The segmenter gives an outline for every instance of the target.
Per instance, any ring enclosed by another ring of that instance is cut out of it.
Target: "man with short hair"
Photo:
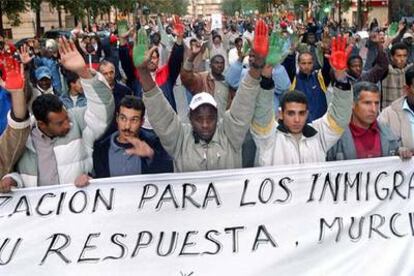
[[[403,95],[405,82],[405,72],[413,65],[407,65],[408,51],[407,46],[403,43],[398,42],[394,44],[390,50],[391,62],[388,67],[388,71],[385,75],[385,77],[382,81],[381,107],[382,110],[391,104],[391,103]]]
[[[314,70],[314,58],[311,52],[306,51],[300,53],[298,57],[298,64],[299,70],[291,84],[290,90],[298,90],[304,93],[307,97],[309,106],[308,105],[309,111],[308,122],[311,122],[323,116],[327,110],[327,105],[326,92],[331,80],[330,75],[330,66],[327,60],[324,61],[322,70]],[[286,68],[287,71],[291,70],[295,71],[295,68]]]
[[[119,104],[123,97],[127,95],[133,95],[133,94],[132,90],[128,87],[118,82],[115,78],[115,68],[114,64],[109,61],[105,60],[103,60],[99,65],[98,70],[105,78],[109,85],[112,90],[116,108]]]
[[[65,75],[68,87],[68,91],[60,96],[60,100],[63,102],[64,106],[68,109],[76,107],[82,107],[86,106],[87,103],[85,95],[84,95],[82,86],[78,75],[72,72],[67,72]]]
[[[116,121],[118,130],[101,142],[96,144],[94,149],[93,156],[94,170],[96,178],[130,175],[150,173],[150,163],[154,156],[154,151],[150,145],[146,142],[146,138],[140,130],[142,125],[145,112],[145,107],[141,99],[134,96],[126,96],[121,101],[116,114]]]
[[[256,166],[264,166],[318,162],[325,161],[327,151],[338,141],[349,121],[351,113],[351,105],[352,99],[351,86],[346,77],[345,71],[335,70],[335,81],[333,87],[333,99],[325,115],[309,124],[307,122],[310,112],[309,98],[301,91],[295,90],[284,94],[281,100],[281,111],[279,114],[280,119],[277,123],[274,118],[273,99],[274,94],[262,90],[257,99],[256,108],[251,127],[252,134],[257,147],[256,160]]]
[[[73,42],[60,39],[60,51],[61,63],[66,69],[79,75],[88,102],[87,107],[66,110],[57,96],[52,94],[40,95],[33,103],[33,112],[36,122],[32,127],[25,151],[17,164],[17,172],[5,176],[0,182],[0,188],[8,188],[12,186],[23,187],[29,187],[73,183],[79,187],[87,185],[89,178],[87,174],[92,172],[92,153],[94,141],[102,135],[112,118],[114,110],[113,96],[104,77],[99,72],[95,76],[86,68],[84,59],[77,50]]]
[[[358,82],[353,87],[354,100],[353,100],[351,121],[340,139],[329,151],[327,155],[327,161],[338,160],[344,160],[368,158],[387,156],[392,156],[398,154],[400,145],[399,140],[386,125],[377,121],[377,117],[379,112],[380,96],[379,88],[375,84],[368,82]]]
[[[194,95],[201,92],[208,92],[213,96],[218,105],[219,116],[221,117],[230,105],[231,101],[229,90],[229,87],[224,78],[223,73],[225,66],[225,60],[223,56],[219,55],[211,57],[210,72],[207,71],[198,73],[194,72],[193,67],[193,62],[200,53],[202,48],[201,44],[196,44],[191,47],[191,52],[188,58],[184,63],[180,74],[182,83],[189,92]]]
[[[241,148],[254,111],[256,97],[260,90],[259,85],[265,58],[257,56],[250,71],[243,80],[229,110],[218,121],[217,103],[209,93],[199,93],[194,96],[190,104],[190,124],[182,124],[177,115],[164,97],[161,91],[156,85],[152,78],[148,64],[151,50],[146,59],[138,68],[144,92],[144,100],[148,113],[148,117],[164,148],[174,158],[174,168],[176,172],[238,168],[242,167],[241,156]]]

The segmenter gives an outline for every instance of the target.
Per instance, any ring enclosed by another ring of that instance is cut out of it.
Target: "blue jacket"
[[[319,72],[315,70],[312,74],[306,75],[301,72],[297,74],[295,79],[292,84],[291,90],[298,90],[302,92],[306,95],[308,102],[308,107],[309,111],[308,122],[311,122],[322,117],[326,113],[327,109],[327,102],[325,92],[326,92],[326,88],[322,79],[321,81],[321,75],[318,76]]]
[[[4,89],[1,86],[0,89],[0,135],[1,135],[7,126],[7,114],[9,111],[11,107],[11,97],[9,93]]]
[[[66,109],[70,109],[76,107],[83,107],[87,105],[87,101],[85,96],[82,92],[78,97],[76,103],[74,103],[71,97],[67,94],[60,96],[60,99],[64,105]]]

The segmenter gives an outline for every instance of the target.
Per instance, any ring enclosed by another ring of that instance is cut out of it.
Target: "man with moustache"
[[[351,121],[338,142],[328,151],[327,158],[328,161],[337,160],[344,160],[391,156],[398,154],[403,158],[407,158],[411,157],[410,152],[400,147],[399,139],[393,134],[390,128],[383,123],[378,122],[377,118],[379,110],[380,100],[380,94],[379,89],[375,84],[368,82],[358,82],[353,87],[354,102],[353,100]]]
[[[140,130],[143,123],[145,111],[145,107],[141,99],[134,96],[125,96],[121,101],[116,113],[116,122],[118,130],[101,142],[95,145],[93,156],[94,170],[96,178],[120,176],[142,174],[151,172],[150,166],[155,153],[153,149],[154,145],[150,145],[149,139],[145,138],[145,133]]]

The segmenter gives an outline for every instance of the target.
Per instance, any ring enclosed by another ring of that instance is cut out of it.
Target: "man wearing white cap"
[[[254,113],[256,98],[260,90],[260,78],[264,64],[264,57],[257,56],[251,69],[242,82],[229,110],[224,114],[222,118],[218,119],[217,104],[213,97],[209,93],[203,92],[195,95],[190,104],[190,124],[183,124],[165,98],[161,90],[157,87],[152,78],[148,66],[151,61],[147,58],[138,68],[144,92],[143,100],[146,107],[149,120],[160,139],[161,143],[166,150],[174,158],[174,171],[179,172],[238,168],[242,167],[241,156],[241,150],[243,141]],[[151,57],[151,51],[146,55]]]

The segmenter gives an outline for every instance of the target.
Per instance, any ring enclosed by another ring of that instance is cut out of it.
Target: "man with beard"
[[[143,102],[139,98],[132,96],[126,96],[121,101],[116,114],[116,122],[118,130],[101,142],[95,146],[93,154],[94,171],[97,178],[108,177],[142,174],[150,172],[150,165],[154,155],[154,151],[150,145],[145,140],[144,133],[140,132],[145,112],[145,108]]]

